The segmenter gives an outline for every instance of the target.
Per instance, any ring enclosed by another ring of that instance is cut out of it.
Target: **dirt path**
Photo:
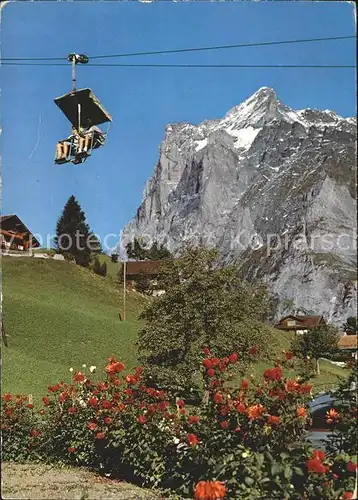
[[[45,500],[165,500],[163,497],[149,490],[146,490],[124,482],[104,478],[86,470],[74,468],[61,468],[44,465],[6,463],[2,463],[1,494],[2,499]]]

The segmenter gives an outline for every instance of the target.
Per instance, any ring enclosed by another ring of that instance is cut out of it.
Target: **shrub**
[[[243,378],[232,388],[229,383],[232,370],[240,358],[235,352],[222,358],[205,347],[201,360],[200,370],[207,396],[198,407],[189,407],[184,399],[170,399],[164,391],[145,385],[141,366],[126,375],[123,363],[112,356],[105,368],[105,376],[102,380],[91,374],[76,372],[70,385],[63,382],[49,387],[39,411],[26,404],[24,399],[7,394],[3,396],[2,414],[3,460],[18,460],[40,458],[93,467],[104,472],[120,476],[143,485],[155,486],[184,496],[198,499],[217,498],[225,494],[227,498],[258,499],[264,498],[308,500],[348,498],[343,493],[353,491],[356,467],[348,455],[328,456],[302,440],[309,421],[307,406],[311,388],[309,384],[283,375],[283,369],[290,371],[293,365],[292,353],[288,352],[271,367],[265,371],[262,379],[256,383]],[[254,346],[245,355],[253,360],[258,354]]]

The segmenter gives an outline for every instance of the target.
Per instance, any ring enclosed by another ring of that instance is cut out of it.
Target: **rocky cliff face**
[[[335,112],[308,109],[295,111],[279,102],[274,90],[265,87],[260,89],[242,104],[232,109],[220,120],[206,121],[197,126],[186,123],[167,125],[157,166],[143,193],[143,198],[135,218],[123,230],[123,242],[139,236],[165,243],[174,253],[186,242],[218,247],[225,262],[236,262],[247,277],[259,279],[267,283],[271,291],[280,301],[277,316],[297,308],[323,315],[330,321],[340,325],[349,315],[356,315],[356,160],[356,118],[341,118]]]

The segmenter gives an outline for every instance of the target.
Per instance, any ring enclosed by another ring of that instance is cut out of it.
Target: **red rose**
[[[208,369],[212,368],[212,361],[209,359],[204,359],[203,362],[204,367]]]
[[[280,423],[280,417],[271,415],[269,415],[268,418],[268,423],[274,425],[279,425]]]
[[[102,403],[103,408],[107,409],[111,409],[113,405],[112,404],[112,403],[107,400],[104,400]]]
[[[258,351],[257,347],[253,346],[255,347],[251,347],[248,352],[249,352],[250,355],[256,355]]]
[[[208,347],[204,347],[203,350],[203,351],[205,355],[210,355],[211,353],[210,354],[210,349]]]
[[[12,400],[12,396],[11,393],[5,393],[3,397],[4,401],[8,402]]]
[[[90,421],[90,423],[89,421],[87,425],[89,429],[89,430],[93,431],[97,428],[97,424],[94,422]]]
[[[44,405],[46,405],[46,406],[50,404],[50,401],[48,397],[43,397],[42,400]]]
[[[147,421],[147,417],[144,415],[140,415],[137,420],[139,420],[137,421],[141,424],[145,424]]]
[[[232,353],[229,357],[229,362],[233,364],[237,362],[238,358],[238,357],[237,353]]]
[[[195,424],[199,422],[200,420],[199,416],[194,415],[190,415],[188,418],[189,425],[190,424]]]
[[[88,405],[91,406],[96,407],[98,404],[98,399],[95,397],[93,397],[88,400]]]
[[[320,460],[317,458],[313,458],[309,460],[308,460],[306,464],[307,464],[308,470],[315,473],[322,474],[326,473],[326,472],[328,468],[322,464],[321,460]]]
[[[217,404],[222,403],[223,399],[223,397],[220,393],[216,393],[213,398],[215,403]]]
[[[181,408],[185,406],[185,402],[182,400],[178,400],[177,402],[177,406],[179,406]]]
[[[34,408],[34,405],[32,404],[28,404],[27,406],[26,404],[27,408],[32,409]]]
[[[351,492],[347,491],[343,493],[343,497],[341,497],[345,500],[351,500],[353,497],[353,492]]]
[[[31,432],[31,436],[33,437],[37,437],[40,436],[41,432],[40,434],[40,431],[35,429],[36,430],[32,430]]]
[[[209,377],[211,377],[215,376],[215,370],[211,368],[209,369],[208,369],[207,373]]]
[[[76,448],[72,447],[69,447],[68,450],[69,453],[75,453],[76,452]]]
[[[326,457],[325,456],[325,452],[322,450],[314,450],[313,453],[313,458],[317,458],[321,461],[324,461]]]
[[[77,413],[78,409],[75,407],[69,407],[68,410],[69,413],[73,414]]]
[[[105,433],[101,432],[98,432],[96,435],[96,439],[104,439],[105,437]]]
[[[239,413],[244,414],[246,411],[246,406],[242,403],[238,403],[236,406],[236,408],[238,412]]]
[[[221,425],[222,429],[228,429],[229,425],[230,424],[226,421],[222,421],[221,423],[220,421],[220,427]]]
[[[249,382],[248,380],[244,378],[241,383],[241,388],[245,390],[247,390],[249,386]]]
[[[186,409],[184,408],[180,408],[179,412],[181,413],[179,414],[185,415],[186,413]]]
[[[86,378],[84,374],[80,372],[77,373],[73,376],[75,377],[73,377],[76,382],[84,382]]]
[[[187,440],[188,444],[194,447],[199,443],[199,441],[196,435],[192,433],[187,435]]]
[[[105,417],[104,420],[105,424],[108,425],[112,423],[112,418],[110,417]]]
[[[347,470],[352,473],[356,472],[357,468],[358,468],[357,464],[355,464],[351,461],[347,463]]]

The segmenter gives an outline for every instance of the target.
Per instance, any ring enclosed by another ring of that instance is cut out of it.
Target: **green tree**
[[[151,281],[146,274],[142,271],[140,271],[138,276],[135,282],[135,287],[136,291],[137,291],[144,294],[149,292],[151,289]]]
[[[343,327],[345,329],[346,333],[350,335],[354,335],[357,334],[358,329],[357,326],[357,318],[355,317],[348,317]]]
[[[220,356],[225,356],[234,351],[242,352],[252,346],[262,333],[261,317],[266,314],[269,302],[265,289],[253,287],[241,280],[235,267],[220,267],[217,250],[189,249],[178,259],[166,259],[163,263],[158,280],[158,286],[166,291],[164,295],[151,302],[141,315],[146,322],[145,326],[140,333],[138,344],[143,365],[150,368],[152,378],[156,383],[181,390],[186,390],[195,385],[196,371],[200,363],[203,346],[207,346]]]
[[[159,245],[155,240],[151,247],[148,247],[145,243],[142,238],[134,238],[133,242],[129,242],[126,246],[126,252],[129,259],[140,260],[162,260],[170,257],[171,255],[170,251],[166,248],[164,244]]]
[[[98,257],[96,257],[93,264],[92,269],[97,275],[102,275],[102,266]]]
[[[107,263],[105,262],[104,261],[101,267],[101,276],[106,277],[107,273]]]
[[[78,265],[88,267],[91,260],[92,251],[90,242],[92,233],[86,221],[85,215],[75,197],[71,196],[67,202],[60,217],[57,222],[56,231],[55,243],[57,251],[65,256],[72,256]]]
[[[339,352],[338,345],[339,336],[337,328],[331,325],[325,325],[310,329],[307,333],[296,334],[296,335],[292,342],[291,349],[297,356],[308,359],[307,357],[311,358],[316,364],[316,372],[318,376],[320,373],[319,358],[331,356]]]
[[[113,263],[117,263],[118,261],[119,255],[116,253],[112,253],[111,256],[111,260]]]

